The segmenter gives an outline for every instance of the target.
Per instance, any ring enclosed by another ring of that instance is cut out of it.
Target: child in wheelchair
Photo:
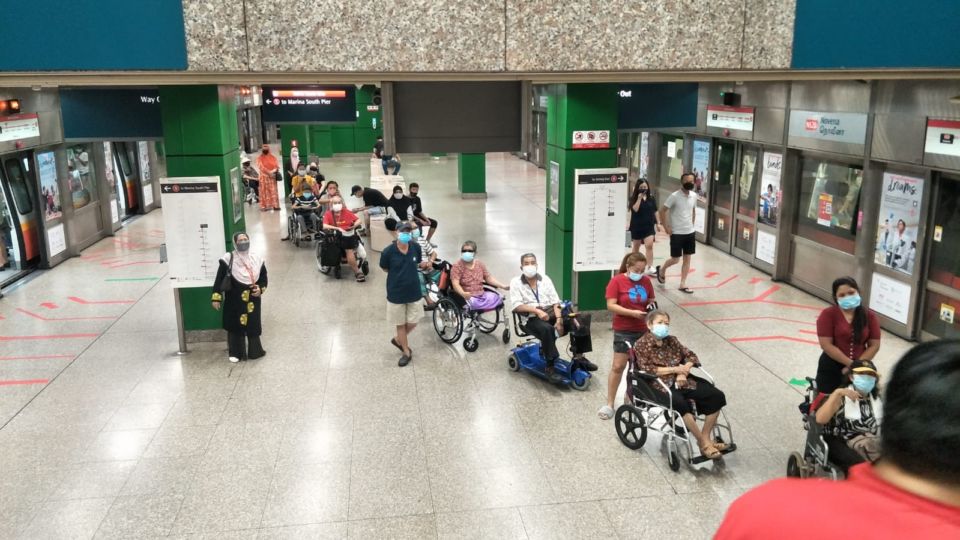
[[[291,195],[292,208],[295,219],[300,227],[301,235],[301,240],[308,240],[320,231],[320,225],[321,219],[318,213],[320,209],[320,201],[314,192],[315,184],[311,184],[304,180],[299,183],[294,191]]]

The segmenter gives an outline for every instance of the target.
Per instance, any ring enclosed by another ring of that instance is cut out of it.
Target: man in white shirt
[[[681,189],[674,192],[665,200],[660,212],[660,221],[666,225],[666,231],[670,236],[670,258],[661,266],[657,266],[656,270],[659,283],[664,284],[667,269],[676,264],[682,259],[681,278],[679,290],[690,295],[694,292],[685,285],[690,268],[691,256],[695,253],[696,245],[695,230],[694,226],[697,200],[697,196],[694,191],[695,181],[694,175],[688,172],[681,175]]]
[[[554,370],[554,362],[560,355],[555,343],[558,337],[571,332],[570,347],[574,363],[578,363],[583,370],[594,371],[598,368],[583,355],[593,350],[588,321],[582,331],[576,327],[582,323],[562,314],[561,300],[551,279],[539,273],[536,256],[532,253],[521,255],[521,266],[522,274],[512,279],[510,285],[510,299],[514,312],[519,314],[524,320],[522,324],[524,330],[538,339],[541,344],[541,350],[547,365],[547,377],[552,382],[559,382],[561,378]]]

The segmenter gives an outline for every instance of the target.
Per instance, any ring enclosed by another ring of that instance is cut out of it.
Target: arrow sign
[[[711,278],[715,277],[720,274],[717,272],[709,272],[705,274],[706,279],[707,278]]]
[[[765,281],[766,279],[767,278],[759,277],[755,277],[750,279],[749,284],[754,284]]]
[[[58,309],[58,307],[55,303],[51,302],[45,302],[40,304],[40,306],[49,309]]]

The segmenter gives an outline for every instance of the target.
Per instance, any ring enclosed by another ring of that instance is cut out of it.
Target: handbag
[[[227,273],[221,281],[219,285],[220,291],[224,293],[229,292],[232,288],[232,276],[233,258],[233,254],[231,251],[230,257],[229,268]]]

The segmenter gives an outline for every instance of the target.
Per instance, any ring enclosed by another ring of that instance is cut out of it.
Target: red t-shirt
[[[323,224],[337,226],[347,231],[357,220],[357,216],[345,208],[337,214],[336,222],[334,219],[334,212],[329,209],[324,215],[323,220]]]
[[[930,539],[960,538],[960,507],[952,507],[910,493],[888,483],[877,476],[871,464],[862,464],[851,468],[849,479],[842,481],[811,479],[779,479],[771,481],[744,494],[730,506],[713,540],[765,540],[773,538],[780,540],[808,540],[812,538],[841,538],[854,537],[874,540]]]
[[[644,274],[638,282],[632,282],[626,274],[617,274],[610,281],[606,289],[605,298],[610,299],[616,299],[616,303],[625,308],[633,310],[647,311],[647,306],[655,297],[654,290],[650,277]],[[613,320],[613,327],[615,331],[640,333],[647,331],[646,318],[633,318],[614,313]]]
[[[847,322],[841,309],[837,306],[830,306],[822,311],[817,320],[817,337],[831,337],[834,345],[851,359],[859,359],[865,350],[867,341],[871,339],[880,339],[880,327],[878,317],[871,311],[867,309],[867,323],[862,333],[860,343],[853,343],[853,329],[852,324]]]

